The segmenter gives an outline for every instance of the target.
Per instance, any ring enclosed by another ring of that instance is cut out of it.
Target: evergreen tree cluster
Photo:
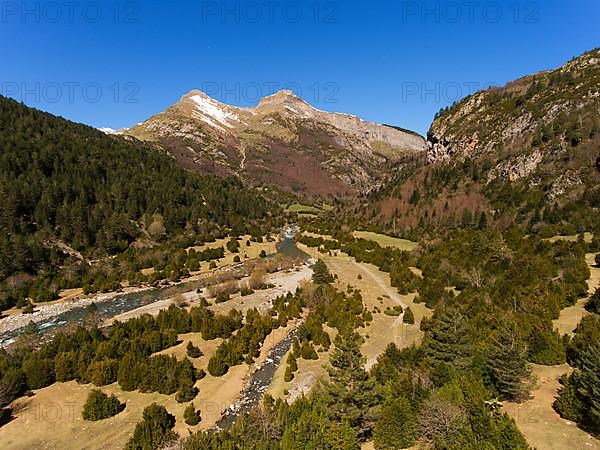
[[[164,406],[155,403],[145,408],[143,412],[142,421],[136,425],[133,435],[127,443],[125,447],[126,450],[152,450],[162,448],[174,441],[177,437],[173,430],[175,423],[175,417],[166,410]]]
[[[83,419],[89,421],[96,421],[106,419],[115,415],[122,411],[126,406],[120,402],[115,395],[108,396],[98,389],[93,389],[88,396],[83,408],[82,415]]]
[[[525,236],[521,230],[511,229],[501,232],[489,229],[450,232],[446,239],[425,245],[416,253],[410,254],[394,249],[384,249],[375,243],[358,239],[334,229],[322,229],[318,232],[332,235],[333,239],[298,237],[300,241],[312,246],[327,246],[346,252],[360,261],[375,264],[383,271],[388,271],[393,282],[403,292],[418,290],[418,299],[435,310],[433,320],[424,319],[419,326],[426,332],[426,349],[440,376],[449,370],[462,370],[476,366],[485,374],[486,387],[493,389],[499,397],[517,400],[525,399],[531,387],[529,363],[553,365],[567,362],[567,350],[574,355],[582,341],[576,338],[569,346],[553,327],[552,320],[557,319],[561,310],[587,295],[587,280],[591,274],[584,258],[586,253],[594,248],[595,244],[587,244],[581,239],[576,242],[559,241],[551,242],[535,236]],[[416,266],[422,270],[422,279],[411,273],[408,266]],[[593,310],[595,296],[591,297],[587,307]],[[408,321],[415,319],[412,311],[405,313]],[[515,325],[510,329],[505,328],[507,323]]]
[[[574,371],[569,375],[563,376],[560,381],[562,385],[558,397],[554,403],[554,407],[562,417],[575,422],[596,435],[600,435],[600,374],[598,369],[600,365],[600,317],[596,313],[584,317],[576,329],[574,338],[568,344],[567,353],[570,365],[574,366]]]
[[[271,214],[278,209],[254,191],[245,189],[237,179],[209,177],[187,172],[162,150],[130,139],[114,136],[29,108],[10,99],[0,97],[0,254],[0,285],[4,307],[13,305],[20,295],[28,296],[33,277],[43,273],[40,283],[48,280],[47,273],[74,261],[56,242],[61,241],[90,259],[122,253],[138,238],[147,237],[159,242],[188,233],[206,234],[207,230],[230,229],[237,235],[247,232],[258,234],[256,227],[270,229],[278,219]]]
[[[220,345],[217,349],[215,353],[210,359],[208,365],[208,372],[213,376],[218,377],[227,373],[230,368],[244,363],[251,364],[254,359],[259,356],[261,346],[265,339],[273,329],[280,325],[269,315],[262,316],[256,309],[252,309],[247,312],[244,326],[234,335]]]
[[[226,316],[216,315],[205,307],[186,310],[172,306],[167,310],[161,311],[156,318],[147,315],[124,322],[117,322],[106,332],[94,328],[88,329],[80,327],[70,333],[60,333],[36,350],[23,345],[10,353],[3,351],[0,355],[0,388],[8,391],[11,400],[33,389],[38,389],[51,385],[56,381],[63,382],[75,380],[81,383],[92,383],[100,387],[117,381],[124,390],[139,390],[143,392],[178,393],[178,399],[185,403],[197,395],[193,384],[205,374],[201,371],[197,372],[187,358],[180,361],[173,357],[162,355],[150,356],[177,344],[177,334],[199,332],[207,340],[230,337],[234,331],[242,327],[242,314],[234,310]]]

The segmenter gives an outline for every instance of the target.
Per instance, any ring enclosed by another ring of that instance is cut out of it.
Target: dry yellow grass
[[[600,449],[600,442],[584,431],[577,428],[576,424],[561,418],[551,407],[560,386],[557,380],[571,369],[567,364],[558,366],[533,366],[533,373],[538,377],[538,386],[532,393],[533,398],[521,404],[505,402],[503,408],[515,421],[530,445],[538,449],[551,450],[580,449]]]
[[[568,236],[555,236],[550,238],[544,239],[550,242],[565,241],[573,242],[577,241],[578,237],[577,235],[572,235]],[[593,240],[594,234],[587,232],[585,233],[584,234],[584,241],[588,243],[589,243]]]
[[[563,309],[560,313],[559,319],[553,320],[553,326],[561,335],[568,334],[572,336],[577,326],[583,317],[589,314],[585,309],[585,305],[589,299],[580,299],[575,305]]]
[[[49,306],[60,303],[74,301],[84,297],[83,290],[82,288],[74,288],[72,289],[66,289],[59,292],[59,298],[56,300],[48,302],[39,302],[31,301],[36,306]],[[22,313],[22,309],[14,307],[9,309],[2,312],[3,316],[9,316]]]
[[[366,338],[361,350],[367,359],[367,367],[370,368],[375,363],[377,358],[385,349],[389,343],[394,343],[401,348],[420,343],[422,336],[419,326],[423,316],[432,314],[423,304],[414,304],[416,294],[402,295],[398,294],[396,289],[391,286],[389,274],[379,271],[377,267],[370,264],[358,263],[344,253],[337,256],[325,256],[324,259],[332,272],[338,276],[338,284],[344,286],[351,285],[357,287],[362,293],[365,306],[372,312],[376,307],[381,311],[374,314],[372,323],[359,333]],[[383,313],[388,307],[392,307],[400,304],[404,307],[410,307],[415,316],[415,325],[404,324],[401,317],[388,316]]]
[[[190,427],[183,422],[183,415],[186,405],[175,402],[175,394],[167,396],[155,393],[123,392],[116,383],[101,389],[108,394],[114,394],[127,405],[124,411],[112,418],[96,422],[84,422],[81,417],[82,408],[93,385],[80,385],[74,382],[58,383],[37,391],[32,398],[18,400],[24,407],[15,414],[15,419],[0,429],[0,449],[68,449],[75,448],[98,449],[115,449],[123,447],[133,432],[136,423],[140,421],[143,409],[154,402],[163,405],[177,420],[175,430],[180,436],[187,436],[190,431],[211,429],[220,419],[224,411],[238,400],[249,377],[256,366],[263,364],[271,348],[285,337],[294,324],[290,324],[287,328],[275,330],[265,340],[260,355],[252,367],[244,364],[232,368],[222,377],[207,376],[195,384],[200,392],[193,404],[201,411],[202,421],[197,427]],[[175,356],[179,359],[185,357],[187,344],[190,340],[205,353],[202,357],[192,360],[196,368],[206,369],[209,360],[222,340],[204,341],[198,333],[180,334],[181,343],[160,353]]]
[[[405,251],[411,251],[419,245],[415,242],[404,239],[397,238],[378,233],[363,231],[354,231],[352,235],[356,238],[360,238],[377,242],[380,246],[385,247],[393,247],[398,248]]]
[[[197,246],[188,248],[188,251],[192,249],[199,251],[215,248],[224,247],[225,251],[225,256],[221,260],[217,262],[217,269],[234,263],[233,260],[237,254],[243,262],[245,254],[249,260],[258,258],[263,249],[267,255],[275,254],[277,250],[275,241],[258,243],[254,242],[250,242],[250,247],[245,244],[251,238],[249,235],[241,236],[239,251],[239,253],[232,253],[227,250],[226,245],[230,238],[219,239],[214,242],[205,244],[201,246]],[[205,262],[201,264],[201,271],[196,273],[204,272],[208,271],[209,263]]]
[[[576,305],[563,309],[560,314],[559,319],[553,321],[554,327],[562,334],[567,334],[572,335],[575,329],[583,317],[589,314],[585,309],[585,305],[589,299],[580,299]],[[588,293],[591,294],[595,292],[595,289],[600,287],[600,268],[595,266],[595,253],[591,254],[586,254],[586,261],[590,269],[591,276],[588,282]]]
[[[559,366],[545,366],[533,365],[533,373],[538,377],[538,386],[532,393],[532,399],[520,405],[508,402],[504,403],[504,410],[515,419],[519,428],[532,446],[541,449],[557,450],[570,449],[600,449],[600,441],[594,438],[571,422],[561,418],[552,406],[560,387],[559,381],[560,376],[570,371],[570,367],[566,364]],[[587,299],[582,299],[577,304],[562,311],[558,320],[552,321],[561,334],[572,334],[582,317],[587,314],[584,308]],[[586,261],[592,273],[588,283],[590,294],[600,285],[600,269],[594,267],[595,254],[586,254]]]

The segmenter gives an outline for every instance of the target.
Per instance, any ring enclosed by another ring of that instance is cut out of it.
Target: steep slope
[[[189,237],[192,242],[205,235],[232,228],[241,234],[259,227],[271,230],[279,209],[256,192],[246,189],[237,179],[198,175],[184,170],[158,147],[142,143],[130,137],[109,136],[99,131],[41,112],[0,96],[0,310],[28,296],[40,298],[39,292],[50,293],[69,286],[76,274],[91,270],[87,266],[74,269],[64,278],[50,286],[53,276],[71,260],[94,259],[127,251],[138,238],[152,239],[151,244]]]
[[[387,126],[370,123],[350,115],[324,112],[312,107],[289,91],[282,91],[261,100],[258,106],[251,108],[239,108],[220,103],[199,91],[192,91],[182,97],[180,101],[168,109],[125,132],[139,139],[158,142],[166,146],[181,164],[188,168],[219,174],[236,174],[253,184],[272,184],[294,192],[324,196],[333,195],[344,196],[368,191],[379,185],[393,166],[405,158],[424,153],[426,149],[425,140],[419,135]]]
[[[517,222],[534,230],[551,225],[555,228],[565,221],[587,227],[594,220],[600,200],[600,50],[595,50],[574,59],[559,69],[525,77],[504,86],[476,93],[437,115],[428,134],[427,160],[422,165],[402,174],[371,198],[380,200],[379,208],[371,208],[367,215],[388,222],[395,214],[400,224],[411,227],[419,223],[438,223],[450,218],[449,223],[487,221],[491,219],[504,224]]]
[[[513,182],[522,180],[532,186],[541,187],[550,199],[576,191],[588,182],[597,182],[595,164],[600,146],[600,50],[595,50],[571,61],[559,69],[522,78],[502,88],[489,90],[475,94],[447,111],[443,111],[434,122],[429,133],[430,147],[428,157],[431,162],[461,163],[467,159],[480,162],[485,172],[486,182],[500,181]]]

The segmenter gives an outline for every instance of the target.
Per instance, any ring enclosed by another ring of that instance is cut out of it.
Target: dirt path
[[[579,300],[575,305],[563,309],[560,314],[559,319],[553,321],[554,327],[562,334],[568,334],[572,336],[575,329],[583,317],[590,313],[584,309],[589,298],[585,298]],[[595,262],[596,253],[590,253],[585,256],[591,275],[587,282],[588,284],[588,292],[590,295],[594,293],[597,288],[600,288],[600,268],[596,267]]]
[[[540,449],[556,450],[573,449],[581,449],[600,450],[600,441],[577,427],[575,423],[564,419],[553,409],[552,405],[560,388],[559,378],[571,370],[568,364],[557,366],[549,366],[533,365],[533,373],[538,377],[538,386],[532,393],[532,398],[526,402],[519,404],[505,402],[503,409],[514,419],[530,445]],[[580,320],[589,313],[583,309],[588,299],[581,299],[576,305],[562,310],[559,319],[553,321],[554,327],[558,329],[561,334],[568,334],[572,335]],[[591,276],[588,281],[589,293],[593,293],[600,285],[600,268],[595,267],[595,254],[586,254],[586,262],[590,268]]]
[[[353,264],[359,268],[364,273],[371,278],[388,297],[403,308],[403,312],[408,306],[402,299],[401,297],[395,289],[387,286],[385,282],[380,278],[379,273],[382,273],[377,270],[378,274],[368,268],[363,264],[353,261]],[[394,342],[399,343],[402,339],[403,330],[402,328],[404,313],[403,313],[396,318],[393,323],[392,328],[394,332]],[[366,368],[369,369],[376,363],[376,357],[372,357],[367,362]]]
[[[361,348],[362,353],[367,359],[366,368],[370,369],[376,362],[378,357],[390,343],[394,343],[400,348],[405,348],[420,342],[423,334],[420,330],[420,323],[423,317],[430,316],[433,312],[427,309],[424,304],[414,304],[416,293],[405,295],[399,294],[395,288],[391,286],[390,275],[380,271],[374,264],[360,263],[343,252],[337,252],[332,256],[325,254],[319,254],[314,250],[299,243],[299,248],[316,258],[323,259],[332,273],[338,276],[338,288],[344,291],[349,284],[361,290],[365,307],[373,313],[374,320],[368,327],[359,331],[366,341]],[[404,309],[409,306],[415,315],[415,325],[403,324],[403,316],[393,317],[384,314],[385,309],[392,308],[397,305],[401,305]]]
[[[560,386],[558,380],[564,374],[569,372],[570,368],[567,364],[557,366],[545,366],[533,365],[533,373],[538,379],[538,386],[532,393],[532,399],[520,404],[506,402],[503,408],[515,421],[520,430],[525,436],[529,444],[538,449],[551,450],[582,449],[600,450],[600,442],[581,429],[574,423],[561,418],[552,407],[555,397]]]

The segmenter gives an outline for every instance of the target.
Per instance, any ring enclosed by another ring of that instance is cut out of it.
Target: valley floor
[[[532,398],[520,404],[505,402],[504,409],[516,422],[519,428],[530,444],[537,449],[552,450],[579,449],[600,449],[600,441],[579,428],[576,424],[560,417],[552,406],[560,388],[559,379],[564,373],[569,373],[571,369],[568,364],[557,366],[547,366],[533,365],[533,372],[537,379],[537,387],[532,393]],[[574,306],[563,309],[558,320],[554,321],[554,326],[563,334],[572,334],[582,317],[589,313],[583,308],[588,299],[582,299]],[[588,284],[590,294],[600,287],[600,268],[596,267],[594,262],[595,254],[586,254],[586,260],[590,268],[591,274]]]
[[[194,431],[210,429],[222,418],[223,412],[236,402],[252,374],[266,359],[271,349],[284,338],[297,324],[291,321],[286,328],[274,330],[265,340],[259,356],[251,366],[244,364],[230,368],[227,374],[221,377],[213,377],[209,375],[195,383],[200,392],[193,404],[201,411],[202,420],[198,426],[190,427],[183,422],[183,413],[187,404],[176,403],[174,394],[169,396],[156,393],[124,392],[117,383],[101,388],[107,394],[113,393],[127,405],[124,411],[112,418],[96,422],[86,422],[81,417],[83,406],[94,385],[81,385],[74,382],[60,383],[35,391],[34,397],[18,399],[14,419],[0,428],[0,449],[13,449],[122,448],[132,434],[136,424],[140,421],[143,409],[153,402],[163,405],[177,420],[174,431],[183,437]],[[272,274],[265,280],[276,287],[244,297],[237,294],[228,302],[210,306],[215,312],[226,313],[233,308],[244,311],[254,307],[266,309],[272,299],[293,291],[313,273],[306,264],[296,270]],[[187,343],[191,342],[202,350],[203,356],[192,360],[195,367],[207,371],[208,362],[223,340],[204,341],[199,333],[179,334],[180,344],[159,353],[176,356],[179,360],[185,357]],[[174,297],[138,309],[122,315],[119,319],[126,320],[146,313],[155,314],[175,301]],[[201,295],[191,292],[185,295],[191,307],[200,299]]]
[[[422,318],[431,316],[432,312],[422,304],[413,303],[416,293],[401,295],[391,286],[389,274],[381,272],[376,266],[364,263],[357,263],[354,259],[339,251],[333,252],[331,256],[319,253],[313,248],[298,244],[299,248],[315,259],[320,258],[326,263],[331,273],[337,276],[336,287],[345,292],[350,285],[361,290],[365,307],[373,313],[373,321],[365,328],[357,330],[366,339],[361,350],[366,359],[366,367],[371,368],[390,343],[394,343],[401,349],[421,342],[423,333],[419,329]],[[319,353],[319,360],[313,361],[297,359],[299,370],[291,382],[284,382],[285,365],[281,365],[268,392],[272,395],[292,401],[303,393],[308,393],[318,380],[327,378],[327,364],[329,353]],[[385,309],[396,306],[411,307],[415,317],[415,325],[404,324],[401,316],[395,317],[384,314]],[[333,330],[326,329],[333,341]]]

